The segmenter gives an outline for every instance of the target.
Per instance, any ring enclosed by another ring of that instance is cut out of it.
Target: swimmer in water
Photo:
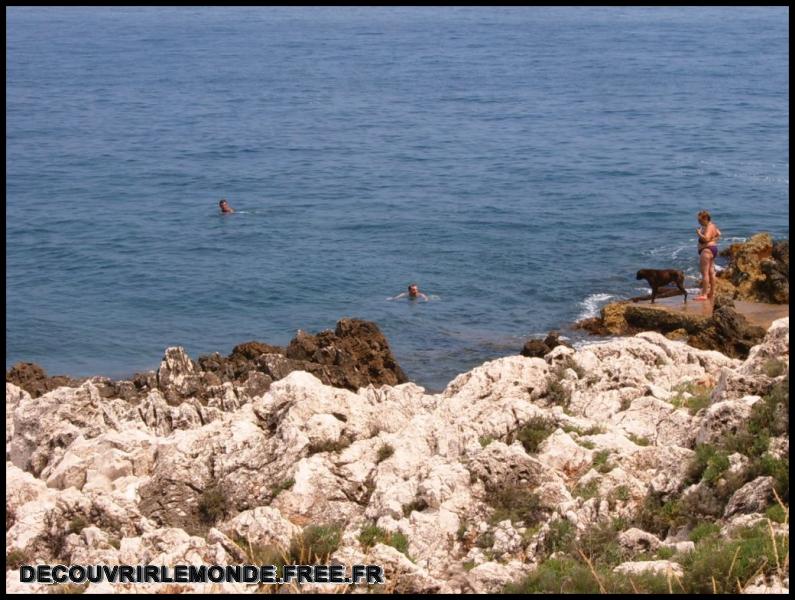
[[[235,212],[233,208],[229,205],[226,199],[225,198],[220,200],[219,205],[221,213],[226,214]]]
[[[406,297],[413,299],[422,298],[425,302],[429,301],[429,297],[425,294],[419,291],[418,285],[415,283],[413,283],[408,286],[407,291],[400,294],[394,297],[388,298],[388,300],[394,300]]]

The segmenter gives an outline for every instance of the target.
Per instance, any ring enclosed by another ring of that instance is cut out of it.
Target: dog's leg
[[[684,303],[687,303],[687,292],[683,284],[684,279],[683,275],[677,279],[677,283],[678,287],[683,294],[684,296]]]
[[[652,287],[651,304],[653,304],[655,300],[657,292],[657,288],[656,287]]]

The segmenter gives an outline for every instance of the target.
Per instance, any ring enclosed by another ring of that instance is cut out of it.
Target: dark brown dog
[[[660,270],[652,269],[642,269],[637,272],[636,280],[646,279],[652,290],[651,301],[653,304],[659,288],[673,282],[677,285],[679,289],[684,295],[684,302],[687,303],[687,292],[684,286],[684,275],[682,271],[671,269]]]

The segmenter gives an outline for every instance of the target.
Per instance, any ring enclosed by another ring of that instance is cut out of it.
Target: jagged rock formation
[[[520,353],[522,356],[531,357],[542,357],[549,353],[556,347],[560,345],[568,347],[573,347],[568,342],[560,339],[557,332],[551,331],[543,340],[537,339],[529,339],[524,345]]]
[[[713,519],[721,536],[762,518],[778,484],[778,473],[758,472],[788,452],[788,405],[761,399],[788,377],[789,319],[777,320],[744,362],[648,332],[575,350],[559,345],[542,358],[515,356],[493,360],[455,378],[442,393],[430,395],[412,382],[348,389],[326,385],[311,373],[297,369],[273,379],[265,392],[246,393],[245,385],[227,379],[244,376],[243,361],[311,361],[355,382],[355,370],[344,358],[362,348],[343,325],[333,336],[298,337],[283,355],[246,344],[225,360],[215,356],[196,365],[178,351],[168,352],[155,378],[174,391],[170,402],[157,386],[135,400],[104,396],[96,381],[50,391],[36,398],[12,383],[6,383],[7,496],[7,591],[37,591],[20,583],[14,564],[39,562],[172,565],[180,563],[229,564],[293,553],[297,538],[310,539],[311,525],[335,532],[336,543],[328,549],[328,562],[384,565],[388,592],[495,592],[544,566],[564,530],[576,538],[618,518],[629,524],[618,542],[628,555],[615,574],[683,572],[677,557],[694,549],[687,537],[692,518]],[[767,422],[771,438],[746,456],[745,441],[724,464],[705,455],[714,443],[745,434],[745,423]],[[664,526],[649,508],[653,503],[677,501],[696,508]],[[131,590],[131,584],[91,584],[87,592]],[[667,558],[644,562],[637,553],[666,548]],[[196,397],[208,372],[224,382],[205,388],[206,399]],[[227,584],[214,590],[254,592],[257,586]],[[755,580],[756,587],[788,587],[788,581]],[[711,391],[702,399],[682,387],[699,385]],[[209,586],[183,584],[179,588],[208,592]],[[170,591],[167,585],[151,584],[146,591]]]
[[[718,293],[737,299],[776,304],[786,304],[789,300],[789,257],[788,240],[779,240],[774,242],[770,234],[761,233],[753,236],[744,243],[733,244],[721,254],[729,257],[729,266],[717,275]]]
[[[62,386],[74,387],[81,383],[86,379],[74,379],[67,376],[55,376],[51,377],[47,376],[46,371],[37,364],[20,362],[14,365],[6,374],[6,381],[14,384],[25,390],[32,395],[36,397]]]
[[[762,233],[752,236],[747,242],[730,245],[721,255],[729,257],[729,266],[717,274],[717,289],[713,314],[708,317],[700,314],[668,310],[664,307],[634,304],[649,297],[641,297],[610,303],[602,307],[600,316],[586,319],[575,324],[575,328],[583,329],[595,335],[633,335],[641,331],[657,331],[673,339],[681,339],[698,348],[717,350],[729,356],[740,358],[746,357],[751,347],[759,343],[764,335],[764,329],[749,323],[735,308],[732,300],[777,304],[787,304],[789,297],[789,263],[788,240],[773,241],[769,234]],[[679,290],[663,290],[658,297],[677,295]]]
[[[384,336],[375,323],[356,319],[342,319],[337,324],[335,331],[324,331],[312,336],[300,330],[286,349],[254,341],[236,346],[227,358],[215,353],[193,361],[181,347],[168,348],[158,370],[137,374],[128,381],[113,381],[107,378],[92,378],[99,394],[107,398],[119,398],[135,402],[143,401],[151,391],[159,390],[168,405],[176,406],[186,401],[208,406],[239,402],[235,398],[259,395],[267,391],[271,383],[296,370],[312,373],[324,383],[353,390],[370,385],[396,385],[409,381],[394,357]],[[33,363],[19,363],[7,372],[6,380],[37,397],[60,386],[75,386],[84,381],[63,376],[47,377],[43,369]]]
[[[663,307],[633,304],[626,301],[611,303],[602,308],[601,317],[591,318],[580,322],[576,326],[597,335],[629,335],[644,331],[657,331],[672,339],[680,339],[697,348],[715,350],[735,358],[743,358],[747,356],[750,349],[761,341],[765,333],[763,328],[750,324],[743,316],[734,309],[731,299],[724,295],[716,299],[714,310],[709,317],[698,314],[668,310]]]

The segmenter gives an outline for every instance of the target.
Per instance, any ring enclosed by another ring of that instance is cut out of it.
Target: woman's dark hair
[[[704,217],[707,221],[711,221],[711,216],[709,212],[705,210],[703,210],[699,212],[697,216],[700,221]]]

